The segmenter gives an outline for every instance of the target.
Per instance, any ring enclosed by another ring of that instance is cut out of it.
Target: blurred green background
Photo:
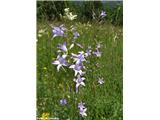
[[[90,22],[94,22],[93,16],[93,12],[97,14],[99,14],[102,10],[106,11],[107,15],[107,16],[105,19],[106,21],[111,23],[114,25],[123,25],[123,1],[37,1],[37,21],[41,21],[40,22],[47,20],[48,21],[53,21],[53,20],[57,21],[61,21],[60,16],[61,15],[59,14],[64,15],[64,9],[66,8],[70,8],[70,9],[73,13],[78,15],[77,21],[85,22],[90,21]]]

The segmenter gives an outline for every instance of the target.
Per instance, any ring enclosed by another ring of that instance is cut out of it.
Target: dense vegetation
[[[107,6],[103,3],[98,1],[96,2],[80,2],[58,1],[57,2],[51,1],[38,1],[37,4],[37,73],[37,118],[43,119],[48,118],[58,120],[123,120],[123,51],[123,21],[122,4],[116,5],[112,3]],[[54,63],[57,59],[57,55],[66,54],[67,56],[67,62],[71,64],[77,64],[73,62],[70,54],[73,53],[78,54],[78,51],[83,51],[85,52],[89,45],[92,49],[90,57],[85,56],[86,61],[83,63],[86,68],[85,71],[85,76],[83,75],[81,76],[86,78],[84,82],[86,86],[80,86],[80,87],[77,93],[74,85],[76,84],[73,78],[75,77],[73,70],[68,67],[63,67],[58,71],[57,67]],[[76,19],[72,20],[68,20],[61,16],[65,16],[64,10],[67,6],[73,13],[73,15],[77,15]],[[77,107],[80,102],[85,103],[86,111],[87,116],[81,116],[79,109]],[[93,18],[92,14],[93,10],[98,17],[103,9],[108,15],[102,19]],[[79,35],[75,41],[74,46],[71,50],[69,45],[73,44],[74,34],[75,30]],[[59,50],[58,44],[61,44],[65,42],[67,43],[66,48],[58,52]],[[97,45],[101,52],[101,56],[96,57],[95,52]],[[58,28],[63,28],[63,30],[59,32],[53,30],[62,30]],[[103,81],[99,82],[99,78],[103,78]],[[63,52],[67,48],[67,52]],[[66,30],[64,28],[68,28]]]
[[[37,4],[37,17],[38,21],[48,20],[51,21],[55,20],[60,21],[60,14],[63,15],[64,15],[64,8],[70,8],[72,12],[78,15],[78,17],[77,21],[85,22],[88,21],[94,21],[93,16],[93,12],[96,13],[96,14],[101,12],[101,10],[103,10],[107,12],[107,15],[106,20],[111,23],[115,25],[123,25],[123,6],[122,1],[114,1],[110,2],[104,1],[106,2],[96,1],[85,1],[87,2],[81,1],[75,1],[77,2],[69,1],[38,1]]]

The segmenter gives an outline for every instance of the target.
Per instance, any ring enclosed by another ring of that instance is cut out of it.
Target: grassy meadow
[[[49,118],[52,118],[60,120],[122,120],[123,118],[123,30],[122,26],[115,26],[106,22],[101,24],[93,23],[85,23],[75,22],[66,22],[62,23],[58,22],[38,22],[37,25],[37,118],[41,118],[43,113],[49,113]],[[75,94],[75,85],[73,81],[74,75],[74,71],[70,69],[60,69],[59,73],[56,66],[50,63],[57,58],[57,43],[63,43],[63,40],[70,44],[70,38],[57,37],[53,38],[52,27],[62,25],[60,24],[64,24],[68,29],[72,25],[76,26],[78,33],[79,31],[80,36],[76,41],[81,44],[83,48],[77,46],[71,49],[73,53],[77,53],[78,50],[82,50],[90,46],[96,46],[96,43],[101,42],[102,46],[101,51],[103,55],[99,58],[90,58],[90,63],[85,63],[87,67],[85,83],[85,87],[80,87],[79,92]],[[77,108],[77,104],[82,101],[85,102],[87,116],[83,118],[79,115],[79,112]],[[64,97],[67,101],[67,105],[61,106],[59,101]],[[98,78],[103,76],[104,80],[104,84],[98,84]]]

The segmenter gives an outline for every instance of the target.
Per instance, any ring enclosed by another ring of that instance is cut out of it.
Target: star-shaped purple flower
[[[77,65],[78,64],[84,61],[86,61],[84,54],[84,52],[82,51],[80,52],[78,53],[80,54],[72,54],[74,53],[71,54],[73,59],[74,59],[74,63],[75,61]]]
[[[86,112],[87,110],[87,108],[83,109],[80,109],[80,115],[83,117],[87,116]]]
[[[61,27],[53,27],[53,31],[52,29],[53,34],[53,38],[59,36],[64,36],[64,31],[67,29],[62,26],[64,25],[59,26]]]
[[[78,102],[78,107],[80,111],[79,114],[83,117],[88,115],[86,113],[87,109],[84,105],[86,104],[81,102],[79,104]]]
[[[74,32],[73,35],[74,35],[74,39],[76,39],[81,35],[77,32]]]
[[[75,76],[79,73],[81,75],[85,74],[83,73],[85,72],[81,72],[83,71],[81,70],[85,68],[82,63],[77,63],[79,64],[74,64],[69,67],[70,68],[72,68],[75,72]]]
[[[76,94],[78,92],[78,88],[80,85],[85,86],[85,83],[83,82],[85,79],[85,78],[80,76],[79,74],[77,77],[77,79],[74,79],[74,82],[76,82]]]
[[[85,105],[86,104],[81,102],[79,103],[78,104],[78,108],[81,110],[85,108],[84,104]]]
[[[63,98],[64,99],[60,99],[60,104],[62,105],[66,105],[67,104],[67,100]]]
[[[90,56],[92,51],[90,45],[86,51],[85,56],[86,57]]]
[[[105,16],[107,16],[107,15],[105,11],[102,11],[100,15],[103,19]]]
[[[59,49],[65,52],[67,52],[68,51],[66,46],[66,42],[62,43],[64,44],[59,44],[58,47]]]
[[[68,66],[68,64],[65,58],[66,58],[66,55],[61,55],[63,56],[58,55],[57,58],[57,60],[53,61],[52,64],[57,65],[57,71],[59,71],[60,67],[67,66]]]
[[[96,49],[96,51],[92,53],[95,54],[98,58],[99,56],[100,58],[102,53],[98,50],[100,49]]]

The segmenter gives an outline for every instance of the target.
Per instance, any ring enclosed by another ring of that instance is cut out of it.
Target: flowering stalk
[[[86,77],[85,75],[87,71],[91,71],[92,74],[95,75],[94,71],[92,71],[93,68],[97,69],[97,62],[95,65],[95,57],[100,58],[101,58],[102,54],[101,50],[100,52],[101,47],[102,47],[100,43],[97,44],[95,49],[93,49],[90,45],[85,51],[85,46],[82,46],[79,42],[78,44],[77,40],[80,36],[80,35],[77,30],[73,27],[72,28],[70,31],[71,31],[73,36],[71,41],[68,37],[67,40],[69,41],[58,44],[57,48],[58,48],[57,52],[58,54],[56,60],[53,61],[52,64],[57,66],[57,71],[59,72],[61,68],[66,69],[72,69],[74,72],[74,76],[73,81],[75,84],[75,93],[78,93],[80,89],[80,87],[85,86]],[[68,30],[63,26],[65,25],[62,25],[58,27],[53,27],[53,31],[52,29],[53,34],[53,38],[58,37],[63,37],[65,32]],[[86,104],[81,102],[79,104],[78,102],[78,107],[80,116],[84,117],[88,115],[86,113],[87,109],[84,105]],[[72,21],[72,20],[76,19],[77,16],[71,14],[73,13],[69,12],[69,8],[66,8],[65,11],[65,17]],[[72,53],[72,51],[71,50],[76,46],[84,50],[82,50],[77,52],[77,55],[76,53]],[[64,98],[63,98],[58,101],[61,103],[59,104],[63,106],[67,104],[67,100]],[[99,78],[97,82],[101,85],[105,83],[103,79],[101,78]],[[101,18],[103,18],[107,15],[103,10],[100,15]],[[94,89],[94,93],[96,91],[95,88],[96,88],[94,83],[93,85]],[[89,66],[86,67],[84,66],[85,64]],[[93,62],[93,63],[90,62],[94,61]],[[92,66],[91,67],[91,68],[88,67]],[[69,86],[71,86],[70,84]],[[87,64],[88,63],[90,64]],[[94,77],[93,78],[94,80]]]

